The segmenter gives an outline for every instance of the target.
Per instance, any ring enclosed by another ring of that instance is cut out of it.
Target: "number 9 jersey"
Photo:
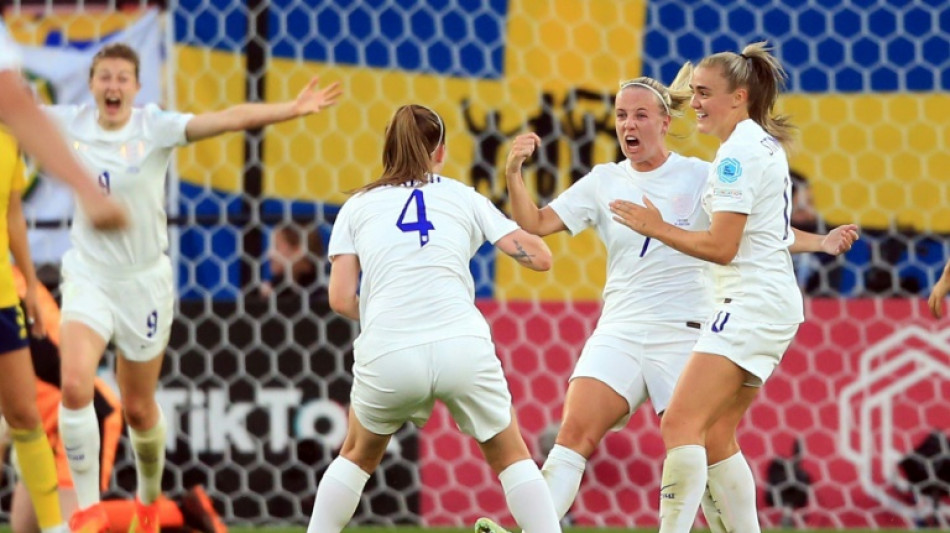
[[[486,321],[474,304],[474,284],[468,262],[486,240],[493,244],[506,235],[518,229],[518,225],[503,214],[486,198],[461,182],[431,174],[427,182],[410,186],[384,186],[358,193],[347,201],[341,209],[335,222],[328,247],[328,257],[355,253],[361,264],[360,312],[361,334],[354,344],[356,361],[364,364],[388,352],[459,336],[475,336],[490,339],[490,330]]]

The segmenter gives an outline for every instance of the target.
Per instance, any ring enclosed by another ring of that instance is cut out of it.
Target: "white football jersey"
[[[0,71],[5,70],[16,70],[20,68],[21,64],[21,58],[19,50],[17,46],[10,37],[3,22],[0,20]]]
[[[643,205],[642,199],[645,195],[657,206],[666,222],[688,230],[703,230],[708,228],[708,219],[701,206],[702,195],[709,167],[708,162],[671,153],[667,161],[657,169],[647,172],[636,171],[628,161],[598,165],[588,174],[557,197],[550,205],[570,232],[575,235],[588,227],[594,227],[607,250],[607,276],[603,294],[604,307],[596,329],[623,335],[631,323],[704,321],[712,311],[712,296],[707,272],[703,261],[681,253],[654,239],[650,239],[615,221],[609,207],[611,200],[623,199]]]
[[[796,324],[804,321],[802,296],[797,284],[788,247],[795,241],[789,222],[791,210],[791,187],[787,156],[781,144],[750,118],[738,123],[732,134],[720,147],[710,171],[703,201],[705,210],[710,214],[721,211],[743,213],[748,215],[737,255],[729,265],[711,265],[716,300],[731,299],[732,309],[743,310],[757,321],[775,324]]]
[[[334,224],[328,248],[329,258],[346,254],[357,254],[361,265],[360,312],[361,333],[355,343],[357,359],[366,362],[391,351],[459,336],[477,336],[490,339],[490,330],[486,321],[474,304],[474,283],[468,263],[485,240],[493,243],[517,229],[517,225],[472,188],[449,178],[433,175],[422,186],[385,186],[354,195],[342,207]]]
[[[194,115],[163,111],[154,104],[134,109],[128,123],[121,130],[109,131],[100,127],[97,121],[97,107],[88,105],[51,105],[44,110],[58,123],[77,154],[97,180],[104,193],[112,196],[126,207],[130,215],[130,226],[120,231],[103,232],[94,229],[82,210],[76,210],[71,233],[72,244],[85,262],[92,266],[116,268],[150,265],[161,258],[168,245],[167,220],[165,210],[165,188],[166,174],[174,147],[186,144],[185,127]]]

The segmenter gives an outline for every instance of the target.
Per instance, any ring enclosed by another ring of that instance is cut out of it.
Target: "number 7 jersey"
[[[335,222],[327,252],[331,259],[338,255],[355,254],[359,259],[362,271],[360,302],[361,334],[355,343],[357,359],[364,363],[391,351],[460,336],[476,336],[490,339],[490,331],[487,323],[474,304],[474,283],[468,263],[485,240],[493,243],[519,228],[517,224],[505,216],[486,198],[461,182],[433,174],[426,183],[415,186],[384,186],[354,195],[342,207]]]

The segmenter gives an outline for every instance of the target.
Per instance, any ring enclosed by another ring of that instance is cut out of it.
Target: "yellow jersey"
[[[19,299],[14,282],[9,244],[8,210],[11,194],[15,191],[22,191],[25,186],[25,167],[19,153],[18,144],[14,137],[5,130],[0,129],[0,308],[6,308],[18,305]]]

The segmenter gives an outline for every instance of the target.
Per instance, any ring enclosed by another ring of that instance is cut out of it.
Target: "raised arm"
[[[506,174],[510,206],[513,219],[526,231],[535,235],[544,236],[568,229],[554,210],[547,206],[539,209],[532,199],[525,185],[522,174],[522,166],[525,160],[532,155],[541,144],[541,138],[536,133],[527,133],[516,137],[509,152],[506,167]]]
[[[353,320],[359,320],[359,298],[358,293],[360,269],[360,264],[357,254],[344,254],[331,257],[331,269],[328,292],[330,306],[336,313]]]
[[[294,100],[280,103],[249,103],[239,104],[219,111],[199,114],[192,118],[186,126],[186,137],[188,141],[196,141],[216,136],[225,133],[258,128],[286,121],[318,112],[337,103],[337,98],[343,93],[340,84],[336,82],[324,88],[319,88],[319,77],[315,76]]]
[[[795,241],[789,248],[790,253],[815,252],[822,252],[836,256],[848,251],[859,238],[858,227],[852,223],[835,228],[826,235],[821,235],[804,231],[791,227],[795,237]]]
[[[552,252],[541,237],[529,233],[522,229],[517,229],[498,240],[494,245],[526,268],[537,271],[546,271],[550,269],[552,264]]]
[[[125,210],[113,200],[102,195],[95,180],[75,156],[52,121],[36,104],[22,77],[14,70],[0,70],[0,121],[7,125],[24,150],[35,158],[44,170],[64,182],[72,188],[81,207],[97,229],[115,229],[125,227],[127,223]]]

